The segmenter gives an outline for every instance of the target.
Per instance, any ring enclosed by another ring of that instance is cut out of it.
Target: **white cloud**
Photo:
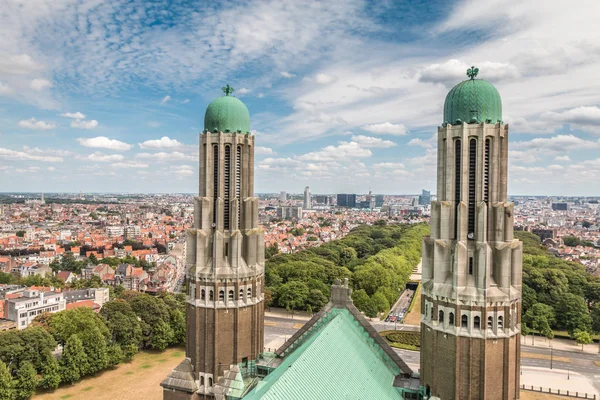
[[[451,59],[441,64],[432,64],[426,67],[421,71],[419,79],[424,82],[442,83],[448,86],[454,86],[459,82],[468,79],[465,72],[472,66],[456,59]],[[487,62],[478,62],[474,64],[480,69],[479,78],[494,82],[502,80],[515,78],[519,76],[517,68],[509,63]]]
[[[73,113],[67,112],[68,113],[59,114],[63,117],[75,119],[85,119],[86,116],[82,113],[81,112],[77,112]]]
[[[295,157],[299,160],[306,161],[329,161],[346,160],[354,158],[362,158],[369,157],[373,154],[371,151],[362,147],[357,142],[340,142],[339,146],[326,146],[319,151],[311,152]]]
[[[255,154],[258,155],[273,155],[277,153],[275,152],[274,152],[272,148],[259,146],[256,146],[255,149]]]
[[[96,162],[115,162],[122,161],[126,158],[122,155],[118,154],[113,154],[109,155],[98,152],[90,154],[88,156],[78,157],[77,158],[84,160]]]
[[[119,168],[148,168],[149,166],[148,164],[135,162],[125,161],[127,162],[119,162],[111,164],[112,167]]]
[[[15,172],[20,173],[35,173],[40,171],[40,167],[34,166],[26,168],[19,168],[15,169]]]
[[[154,128],[160,127],[162,125],[159,122],[155,121],[149,121],[147,124],[149,127]]]
[[[87,129],[95,129],[99,124],[97,120],[73,120],[70,125],[72,128]]]
[[[198,160],[198,157],[192,155],[186,154],[179,152],[173,152],[169,153],[165,152],[160,152],[156,153],[140,153],[136,154],[136,158],[145,159],[161,162],[187,161],[194,161]]]
[[[563,156],[558,156],[554,157],[554,160],[557,161],[566,162],[571,161],[571,158],[569,156],[565,155]]]
[[[111,150],[121,151],[125,151],[131,149],[132,145],[113,139],[108,138],[103,136],[91,138],[78,138],[77,140],[82,146],[94,148],[103,148]]]
[[[187,165],[182,165],[180,166],[174,167],[170,170],[174,173],[178,175],[192,175],[196,172],[195,171],[194,167]]]
[[[563,111],[565,112],[547,112],[542,114],[542,118],[553,121],[573,124],[577,126],[600,126],[600,107],[594,106],[583,106]]]
[[[7,95],[13,93],[13,89],[9,86],[1,82],[0,83],[0,95]]]
[[[284,71],[281,71],[280,74],[283,77],[289,79],[295,77],[296,75],[292,73]]]
[[[0,60],[0,74],[28,74],[35,71],[40,69],[42,67],[34,61],[28,54],[19,54],[15,55],[4,56]]]
[[[20,151],[12,150],[4,148],[0,148],[0,159],[5,159],[17,161],[30,161],[53,162],[62,162],[63,158],[58,156],[50,155],[38,149],[25,149],[25,151]]]
[[[241,95],[246,94],[251,92],[251,89],[245,88],[240,88],[242,89],[237,89],[236,92]]]
[[[403,124],[395,124],[388,122],[383,123],[367,125],[362,126],[363,130],[375,133],[382,134],[396,135],[399,136],[406,135],[408,132],[406,128]]]
[[[181,101],[182,104],[186,104],[190,102],[190,100],[188,99],[183,99],[185,100]]]
[[[423,140],[419,138],[415,138],[411,139],[408,143],[409,146],[418,146],[427,149],[433,148],[437,143],[437,135],[434,134],[430,139],[424,140]]]
[[[546,154],[555,154],[566,153],[570,151],[579,149],[596,148],[600,148],[600,141],[594,142],[585,140],[571,134],[567,135],[559,135],[549,138],[536,138],[529,141],[514,142],[511,147],[520,150],[531,150]]]
[[[54,129],[56,128],[56,124],[49,122],[39,121],[34,118],[32,118],[28,120],[23,120],[19,121],[18,125],[21,127],[29,129],[42,130],[49,130]]]
[[[352,136],[352,141],[358,143],[361,147],[368,148],[387,148],[392,147],[397,145],[394,142],[389,140],[385,140],[378,138],[361,135]]]
[[[57,168],[50,166],[52,167],[47,167],[47,170],[50,172],[54,172],[56,169]]]
[[[40,91],[49,88],[53,86],[51,81],[44,79],[35,79],[31,81],[30,86],[33,90]]]
[[[335,77],[326,74],[320,73],[314,77],[314,81],[319,84],[327,84],[332,83],[335,79]]]
[[[164,104],[171,100],[171,96],[167,95],[161,100],[161,104]]]
[[[179,148],[184,145],[175,139],[171,139],[167,136],[161,137],[163,138],[152,140],[148,140],[142,143],[138,143],[139,147],[143,149],[172,149]]]

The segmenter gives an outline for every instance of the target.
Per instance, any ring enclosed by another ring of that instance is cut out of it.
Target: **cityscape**
[[[414,2],[255,0],[242,1],[6,0],[0,10],[0,400],[122,399],[127,400],[327,400],[331,399],[490,400],[600,399],[600,150],[599,9],[591,0],[574,6],[561,1],[469,0]]]

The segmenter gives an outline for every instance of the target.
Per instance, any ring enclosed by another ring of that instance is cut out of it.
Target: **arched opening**
[[[449,315],[449,323],[451,326],[455,324],[454,317],[454,313],[450,312]]]
[[[239,300],[243,300],[244,298],[244,291],[245,290],[241,289],[239,291]]]
[[[468,319],[467,315],[463,314],[461,317],[461,327],[464,328],[468,328]]]
[[[241,225],[241,210],[242,206],[241,199],[241,175],[242,155],[241,146],[239,145],[237,146],[236,163],[236,186],[235,188],[236,192],[236,196],[238,200],[238,216],[237,228],[240,229]]]
[[[503,329],[503,318],[504,317],[500,316],[498,318],[498,329]]]
[[[444,321],[444,311],[440,310],[438,315],[438,319],[439,323],[443,323]]]
[[[480,327],[481,323],[480,318],[479,316],[475,316],[474,319],[474,328],[476,329],[480,329]]]
[[[202,289],[201,292],[201,300],[205,300],[206,294],[206,293],[205,289]]]
[[[485,141],[485,146],[484,169],[484,194],[483,198],[486,203],[489,203],[489,187],[490,165],[491,138],[487,138]]]
[[[224,290],[220,290],[219,293],[219,301],[224,301]]]
[[[232,290],[231,289],[228,293],[228,298],[231,302],[232,301],[234,300],[234,291]]]
[[[201,376],[200,378],[200,382],[201,386],[203,386],[205,382],[204,381],[204,376]]]
[[[210,290],[209,293],[209,301],[214,301],[214,295],[213,290]]]
[[[249,300],[252,296],[252,290],[253,289],[249,288],[247,290],[247,296]]]
[[[489,316],[487,320],[487,325],[488,329],[493,329],[493,317],[491,316]]]
[[[212,387],[213,385],[213,378],[211,377],[210,376],[208,380],[209,382],[209,386]]]
[[[461,165],[462,156],[461,147],[461,140],[457,139],[455,142],[455,166],[454,164],[455,172],[455,179],[454,198],[455,204],[454,227],[454,235],[455,239],[458,239],[458,223],[459,225],[458,216],[458,210],[460,201],[461,193],[461,172],[462,174]]]
[[[473,240],[475,237],[474,231],[475,227],[475,196],[476,186],[475,182],[476,174],[476,163],[477,141],[476,139],[471,139],[469,143],[469,186],[468,209],[468,238]]]
[[[223,197],[224,223],[224,230],[230,230],[230,189],[231,167],[230,169],[231,153],[230,146],[226,144],[224,155],[224,193]]]
[[[218,177],[219,169],[219,150],[218,145],[214,145],[213,148],[213,189],[213,224],[217,224],[217,213],[218,195],[219,181]]]

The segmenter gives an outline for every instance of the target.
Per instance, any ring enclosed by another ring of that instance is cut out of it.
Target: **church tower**
[[[258,224],[258,200],[254,195],[254,137],[250,133],[250,121],[248,109],[240,100],[232,96],[233,89],[228,85],[222,89],[226,94],[210,103],[205,113],[204,130],[200,135],[199,195],[194,198],[194,224],[187,234],[187,311],[186,358],[162,383],[165,400],[194,399],[209,399],[214,397],[216,385],[233,364],[246,366],[254,361],[263,350],[264,340],[264,314],[263,295],[264,273],[264,235]]]
[[[421,356],[421,383],[428,393],[444,400],[519,400],[522,251],[522,243],[513,237],[513,204],[507,201],[508,127],[502,121],[502,109],[500,96],[494,85],[476,78],[479,69],[472,67],[466,72],[469,79],[458,84],[447,95],[444,107],[444,123],[438,129],[437,200],[431,202],[431,236],[424,239],[422,265]]]

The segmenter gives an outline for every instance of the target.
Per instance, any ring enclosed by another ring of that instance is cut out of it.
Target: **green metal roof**
[[[250,117],[249,112],[245,104],[238,99],[229,95],[234,90],[228,85],[222,89],[226,95],[216,99],[210,103],[206,110],[204,122],[204,131],[239,132],[246,133],[250,132]]]
[[[334,308],[298,341],[297,347],[286,356],[280,366],[260,382],[244,399],[280,400],[341,399],[376,399],[381,400],[402,398],[402,390],[393,386],[394,378],[402,372],[399,368],[355,319],[347,309]]]
[[[475,79],[479,70],[473,66],[466,73],[471,79],[463,81],[450,90],[446,98],[444,106],[444,124],[448,123],[454,125],[461,122],[472,123],[479,123],[483,122],[490,123],[502,122],[502,106],[500,94],[494,86],[488,82],[480,79]]]

